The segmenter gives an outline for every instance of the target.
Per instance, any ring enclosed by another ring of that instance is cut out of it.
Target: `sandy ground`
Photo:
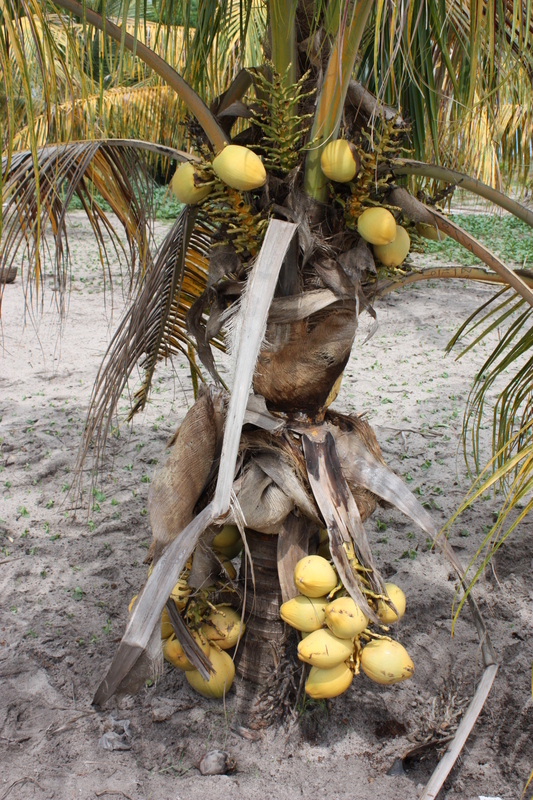
[[[396,758],[413,745],[409,738],[427,732],[437,697],[449,711],[470,698],[482,670],[475,630],[465,610],[450,638],[455,580],[440,556],[428,550],[425,535],[397,512],[380,510],[366,524],[381,570],[405,589],[409,606],[397,634],[417,665],[413,680],[384,689],[361,675],[343,696],[327,704],[306,705],[294,730],[269,728],[253,741],[237,733],[247,722],[239,680],[224,705],[195,696],[181,674],[167,665],[160,681],[101,713],[91,707],[92,696],[111,660],[124,628],[129,600],[145,580],[144,556],[151,536],[146,504],[149,481],[165,453],[165,442],[193,401],[186,365],[161,365],[147,410],[110,442],[106,471],[97,495],[86,497],[90,512],[74,514],[68,496],[92,383],[123,304],[117,290],[113,317],[90,234],[77,213],[70,218],[74,284],[67,319],[60,339],[52,277],[47,282],[44,312],[37,326],[22,326],[23,298],[20,278],[6,289],[2,311],[3,350],[0,354],[0,678],[0,798],[83,798],[119,796],[139,800],[302,798],[405,800],[418,797],[438,758],[433,749],[403,775],[387,775]],[[484,344],[459,362],[444,355],[444,346],[459,323],[493,289],[453,282],[421,285],[389,296],[377,306],[380,330],[364,347],[364,319],[335,408],[368,413],[388,464],[403,477],[440,523],[456,508],[468,486],[459,437],[469,381],[488,347]],[[533,763],[531,677],[533,654],[533,544],[528,523],[517,532],[479,582],[477,593],[501,664],[490,698],[440,798],[468,800],[483,795],[509,800],[519,797]],[[499,502],[490,495],[457,523],[450,537],[464,563],[478,546]],[[221,746],[237,760],[234,774],[203,778],[196,767],[204,752]],[[98,742],[116,719],[129,720],[130,750],[107,751]]]

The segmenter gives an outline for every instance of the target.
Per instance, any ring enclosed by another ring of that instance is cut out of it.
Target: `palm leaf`
[[[0,258],[0,268],[6,269],[19,259],[22,251],[28,262],[26,289],[30,296],[34,285],[38,296],[42,280],[43,260],[40,252],[47,252],[48,244],[47,236],[51,232],[55,247],[54,262],[58,285],[64,293],[68,280],[69,250],[66,223],[66,214],[70,200],[77,195],[89,220],[98,245],[102,266],[106,266],[110,238],[115,252],[126,256],[132,287],[142,275],[150,259],[150,211],[153,185],[141,154],[147,150],[182,160],[188,157],[179,151],[133,140],[108,140],[104,141],[83,141],[41,148],[34,154],[30,151],[19,152],[3,159],[3,243]],[[126,247],[122,242],[109,215],[94,198],[97,191],[121,223],[126,237]],[[38,161],[34,170],[34,157]]]
[[[477,476],[458,510],[445,525],[446,531],[465,510],[469,508],[494,487],[499,485],[504,494],[497,519],[488,531],[468,567],[475,569],[468,588],[469,592],[496,551],[533,509],[531,494],[533,487],[533,376],[533,310],[516,293],[504,289],[479,307],[464,323],[447,346],[449,351],[461,340],[463,345],[458,359],[493,332],[498,331],[498,342],[477,373],[467,401],[463,423],[463,439],[465,459],[469,467],[468,453],[472,453],[474,470]],[[488,409],[492,409],[492,457],[481,470],[480,431]],[[494,402],[491,394],[497,386],[498,392]],[[510,373],[509,377],[501,388],[502,377]],[[460,613],[462,600],[454,613]]]
[[[212,231],[196,210],[186,206],[162,243],[148,270],[140,290],[119,324],[97,375],[88,411],[86,428],[78,459],[79,471],[90,449],[94,448],[94,461],[96,465],[105,448],[115,412],[123,390],[135,366],[140,365],[145,372],[141,387],[136,393],[128,419],[144,407],[147,400],[157,362],[181,353],[188,357],[193,344],[187,331],[186,316],[193,302],[206,289],[208,278],[208,257],[210,252]],[[224,346],[219,338],[218,345]],[[197,366],[191,361],[192,369]]]
[[[102,95],[95,93],[79,99],[59,104],[56,109],[56,119],[61,117],[59,125],[65,141],[97,139],[134,139],[147,142],[155,141],[164,147],[179,148],[186,138],[185,125],[186,107],[171,88],[163,84],[153,86],[147,85],[109,89]],[[44,113],[35,117],[33,130],[38,147],[45,146],[53,136],[55,128],[50,128],[48,116]],[[168,172],[169,157],[154,148],[146,154],[146,162],[152,174]],[[13,141],[14,150],[27,149],[30,145],[30,132],[28,126],[21,126]]]

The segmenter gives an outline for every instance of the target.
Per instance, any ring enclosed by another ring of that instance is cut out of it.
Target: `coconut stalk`
[[[451,280],[455,279],[468,280],[496,285],[508,285],[508,281],[499,275],[482,268],[474,267],[454,266],[450,267],[430,267],[406,275],[394,280],[379,282],[375,290],[375,298],[381,298],[396,290],[417,282],[432,280]],[[524,270],[516,270],[515,272],[529,288],[533,290],[533,277]]]

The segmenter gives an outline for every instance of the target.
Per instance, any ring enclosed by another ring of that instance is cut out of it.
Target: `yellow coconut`
[[[170,596],[174,601],[176,605],[179,610],[183,610],[186,604],[192,590],[191,586],[188,586],[186,580],[180,579],[176,584],[171,592]]]
[[[335,697],[347,690],[351,683],[353,678],[353,673],[343,662],[335,667],[328,669],[321,669],[316,667],[312,667],[307,681],[305,685],[305,692],[313,699],[326,699]]]
[[[266,171],[261,159],[252,151],[245,147],[237,145],[227,145],[213,161],[213,168],[218,177],[229,186],[240,191],[247,191],[261,187],[266,182]]]
[[[396,268],[404,261],[408,254],[410,249],[410,238],[406,230],[401,226],[396,226],[396,237],[392,243],[381,245],[374,245],[374,254],[379,261],[386,266]]]
[[[351,597],[342,597],[333,601],[326,606],[325,617],[326,624],[332,633],[337,637],[343,639],[352,639],[363,631],[367,626],[369,621]]]
[[[215,553],[225,558],[230,560],[236,557],[242,550],[243,546],[243,542],[240,537],[237,542],[226,547],[217,547],[213,548]]]
[[[280,611],[280,615],[283,621],[300,631],[309,632],[315,631],[322,627],[325,619],[325,609],[328,602],[326,597],[311,598],[299,594],[298,596],[282,604]]]
[[[360,162],[355,146],[351,143],[343,139],[330,142],[326,145],[321,155],[321,168],[324,175],[333,181],[342,183],[351,181],[359,170]]]
[[[329,669],[347,660],[353,654],[353,642],[347,639],[341,639],[337,637],[328,629],[321,629],[312,633],[298,644],[298,656],[300,660],[322,669]]]
[[[205,697],[222,698],[229,690],[232,684],[235,673],[235,669],[234,664],[230,656],[225,652],[221,652],[212,647],[209,656],[215,671],[207,682],[197,670],[187,671],[186,678],[191,687]]]
[[[396,236],[396,222],[391,212],[382,207],[373,207],[365,210],[358,219],[358,232],[363,239],[374,245],[384,245],[393,242]]]
[[[197,172],[191,162],[184,162],[179,166],[174,174],[171,184],[172,190],[178,201],[189,205],[198,203],[206,197],[210,192],[212,187],[199,184]]]
[[[397,610],[397,614],[383,601],[378,601],[377,615],[384,624],[390,624],[395,622],[402,618],[405,612],[406,604],[406,600],[404,592],[396,585],[392,583],[386,583],[385,587],[387,595],[393,603]]]
[[[214,538],[212,542],[212,547],[216,549],[229,547],[241,541],[241,538],[239,530],[235,525],[225,525]]]
[[[165,659],[174,666],[184,671],[196,670],[186,657],[180,643],[176,638],[174,634],[163,643],[163,655]],[[206,637],[201,632],[193,631],[192,637],[205,655],[211,658],[210,651],[210,645]]]
[[[217,611],[211,611],[202,627],[203,632],[209,641],[215,642],[222,649],[226,650],[236,645],[237,642],[244,632],[245,628],[244,622],[241,622],[241,614],[230,607],[222,606],[217,606]]]
[[[365,645],[361,655],[361,669],[370,679],[380,684],[390,685],[410,678],[414,672],[414,667],[413,663],[404,647],[399,642],[380,639],[371,641]]]
[[[168,639],[174,632],[168,613],[167,609],[165,607],[162,612],[161,621],[161,636],[162,640]]]
[[[418,234],[423,237],[430,240],[437,241],[444,241],[448,236],[438,229],[434,225],[422,223],[417,223],[416,228]]]
[[[296,587],[300,593],[308,597],[319,597],[326,595],[334,589],[338,582],[335,571],[329,562],[323,557],[315,555],[305,557],[298,562],[294,571],[294,582]]]

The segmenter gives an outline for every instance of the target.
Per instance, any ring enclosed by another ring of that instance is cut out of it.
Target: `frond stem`
[[[409,159],[396,159],[391,162],[391,169],[394,176],[407,175],[415,175],[440,180],[459,187],[486,199],[509,212],[533,228],[533,212],[524,206],[495,189],[474,178],[465,175],[460,172],[436,165]]]

